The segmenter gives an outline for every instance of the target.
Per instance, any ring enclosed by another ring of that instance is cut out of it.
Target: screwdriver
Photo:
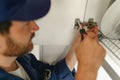
[[[84,34],[86,34],[86,33],[85,29],[81,26],[80,22],[77,23],[80,30],[79,31],[81,35],[81,40],[85,39],[84,38]]]

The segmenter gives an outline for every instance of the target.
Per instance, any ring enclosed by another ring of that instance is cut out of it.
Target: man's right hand
[[[106,52],[105,50],[99,42],[97,36],[97,30],[95,29],[94,28],[91,32],[91,30],[87,32],[87,34],[82,42],[81,40],[80,43],[78,47],[76,49],[76,54],[78,62],[78,68],[76,76],[76,79],[74,80],[96,80],[97,73],[99,68],[102,64],[103,63]]]

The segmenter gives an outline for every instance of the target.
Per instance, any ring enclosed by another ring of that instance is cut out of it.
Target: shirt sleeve
[[[28,73],[32,75],[30,76],[35,76],[35,78],[37,77],[39,79],[32,79],[33,80],[48,80],[48,79],[51,80],[74,80],[74,76],[73,72],[74,70],[71,72],[67,66],[65,60],[66,59],[63,59],[56,63],[56,65],[50,65],[46,63],[40,62],[42,61],[37,60],[33,54],[27,54],[17,59],[22,65],[23,66],[25,70],[30,71]],[[47,79],[46,78],[47,75],[47,78],[50,72],[50,77]]]
[[[73,72],[70,71],[66,64],[65,59],[64,59],[60,61],[53,67],[52,71],[51,78],[50,80],[74,80],[74,77]]]

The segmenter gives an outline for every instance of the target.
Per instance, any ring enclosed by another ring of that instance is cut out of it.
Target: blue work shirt
[[[60,61],[55,65],[53,66],[42,62],[37,60],[33,54],[25,54],[25,55],[18,58],[17,59],[18,62],[22,65],[24,69],[27,73],[31,80],[44,80],[44,76],[45,70],[50,70],[51,74],[50,75],[50,79],[48,80],[74,80],[74,76],[73,72],[70,71],[66,64],[65,59],[64,59]],[[0,69],[0,80],[24,80],[22,79],[21,78],[14,75],[8,73],[2,69]]]

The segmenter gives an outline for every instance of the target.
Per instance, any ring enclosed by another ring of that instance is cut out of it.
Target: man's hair
[[[5,22],[0,22],[0,34],[5,34],[9,33],[9,29],[11,25],[11,22],[9,21],[3,21]]]

